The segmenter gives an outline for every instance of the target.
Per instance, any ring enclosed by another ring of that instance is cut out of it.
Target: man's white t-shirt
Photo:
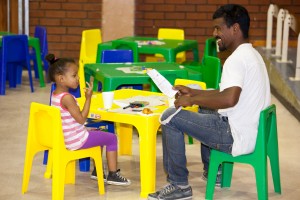
[[[261,111],[270,105],[271,97],[269,80],[265,64],[260,54],[254,49],[250,43],[246,43],[239,46],[228,58],[224,63],[220,85],[220,92],[229,87],[237,86],[242,89],[238,103],[233,107],[225,109],[219,109],[218,111],[222,116],[227,116],[230,124],[232,135],[234,140],[232,150],[232,155],[236,156],[253,152],[255,147],[258,128],[259,116]]]

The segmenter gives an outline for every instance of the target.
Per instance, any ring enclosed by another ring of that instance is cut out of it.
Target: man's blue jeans
[[[210,151],[209,148],[217,149],[224,152],[231,153],[233,141],[228,120],[221,116],[216,112],[199,112],[199,113],[182,110],[174,116],[170,122],[165,125],[162,125],[163,159],[164,169],[166,170],[168,183],[169,182],[176,185],[188,185],[188,171],[186,166],[187,164],[185,152],[185,148],[184,133],[198,140],[203,144],[201,148],[205,150],[202,154],[204,164],[204,169],[207,171]],[[175,112],[176,108],[170,108],[163,113],[162,121]]]

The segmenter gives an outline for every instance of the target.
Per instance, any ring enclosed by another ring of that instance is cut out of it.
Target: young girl
[[[131,181],[121,176],[120,171],[117,167],[117,138],[115,134],[98,130],[88,131],[84,125],[87,118],[90,107],[91,99],[93,91],[92,92],[93,84],[93,77],[91,77],[90,82],[86,84],[88,86],[85,90],[86,101],[81,112],[75,97],[69,93],[69,89],[75,89],[79,86],[78,68],[74,60],[66,58],[57,58],[52,54],[48,54],[46,58],[50,64],[49,71],[48,70],[50,81],[57,83],[56,84],[56,89],[53,91],[51,99],[51,105],[60,109],[66,149],[73,150],[89,148],[96,146],[106,146],[106,155],[109,173],[108,174],[106,182],[109,184],[118,185],[131,185]],[[97,178],[95,168],[91,177]]]

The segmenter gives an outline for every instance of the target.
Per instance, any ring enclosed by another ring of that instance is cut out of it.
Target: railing
[[[290,77],[290,80],[296,81],[300,81],[300,34],[298,30],[296,18],[291,14],[290,14],[288,10],[283,9],[279,9],[279,12],[277,5],[271,4],[270,5],[268,11],[267,28],[266,49],[272,49],[272,37],[273,21],[273,17],[277,18],[276,35],[276,43],[275,52],[276,53],[271,56],[278,57],[275,62],[282,63],[291,63],[294,61],[288,60],[288,54],[289,32],[291,28],[295,33],[299,34],[298,35],[298,38],[296,58],[296,62],[295,77]]]
[[[267,28],[266,45],[266,49],[271,49],[272,47],[272,37],[273,21],[273,17],[277,18],[278,14],[278,6],[273,4],[270,4],[268,11],[267,22]]]

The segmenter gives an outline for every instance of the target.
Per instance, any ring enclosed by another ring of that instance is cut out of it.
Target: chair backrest
[[[65,146],[64,142],[63,135],[62,125],[60,112],[58,108],[52,107],[48,105],[45,105],[34,102],[32,102],[30,108],[30,113],[29,122],[28,133],[30,137],[28,135],[28,139],[36,141],[39,145],[52,149],[54,144],[54,138],[57,134],[61,145]]]
[[[185,38],[184,30],[182,29],[165,28],[159,28],[158,33],[158,39],[169,39],[180,40],[184,40]],[[178,58],[182,58],[182,62],[186,60],[186,56],[185,52],[179,52],[176,57]]]
[[[133,62],[134,60],[133,55],[133,51],[131,50],[117,49],[113,49],[115,50],[106,50],[102,51],[101,63],[118,63]]]
[[[4,63],[13,62],[24,62],[27,64],[29,64],[29,56],[28,39],[27,35],[6,35],[2,37],[2,61],[6,62]]]
[[[42,58],[44,58],[48,53],[48,44],[47,35],[47,31],[46,27],[40,26],[36,26],[35,28],[34,37],[39,38],[41,54]]]
[[[204,52],[204,57],[206,56],[210,56],[217,57],[217,48],[216,39],[213,37],[206,39],[205,43]]]
[[[206,84],[207,88],[209,88],[218,89],[221,77],[221,62],[219,58],[217,57],[209,56],[205,56],[204,59],[202,69],[202,79]]]
[[[260,114],[258,132],[257,136],[255,149],[253,153],[258,152],[263,152],[264,155],[267,155],[267,152],[272,152],[274,148],[274,145],[278,145],[277,138],[277,128],[276,109],[276,105],[272,104],[260,112]],[[275,140],[276,142],[273,141]]]
[[[80,78],[80,85],[82,85],[82,88],[80,88],[80,92],[83,97],[84,93],[85,79],[84,69],[84,65],[87,63],[96,63],[97,51],[98,44],[102,42],[101,30],[99,29],[91,29],[89,30],[85,30],[82,32],[81,45],[80,49],[79,66],[78,74]]]
[[[133,58],[134,62],[139,62],[139,58],[138,47],[137,43],[133,42],[129,42],[125,41],[114,40],[113,42],[112,40],[112,49],[119,49],[132,50],[133,52]],[[103,53],[101,52],[100,52],[101,54]]]
[[[83,62],[83,64],[88,63],[95,63],[96,61],[97,49],[97,45],[102,42],[101,30],[99,29],[91,29],[89,30],[84,30],[82,33],[81,43],[80,54],[80,60],[84,61]]]
[[[163,28],[159,28],[158,33],[158,39],[168,39],[183,40],[185,39],[184,32],[184,30],[182,29]]]

